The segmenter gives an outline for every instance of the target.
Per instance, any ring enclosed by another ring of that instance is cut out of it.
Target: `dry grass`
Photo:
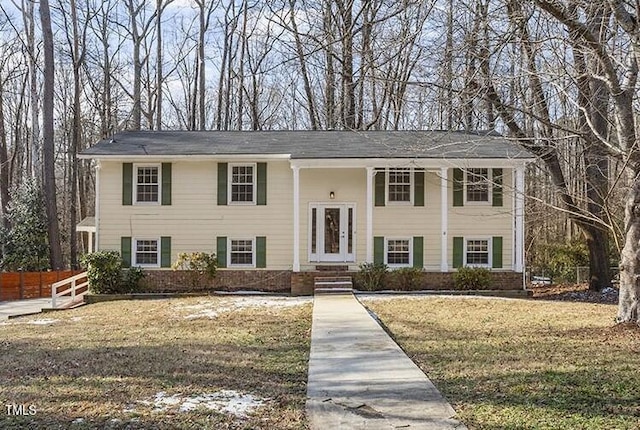
[[[601,304],[454,298],[421,298],[364,301],[378,315],[401,346],[426,373],[454,406],[461,420],[473,429],[640,429],[640,332],[637,326],[614,326],[615,306]]]
[[[10,325],[0,325],[0,428],[79,428],[238,429],[306,429],[304,409],[311,321],[311,305],[282,308],[235,309],[213,318],[185,319],[185,309],[204,300],[225,308],[231,299],[211,298],[115,302],[92,305],[70,311],[12,320]],[[138,401],[152,399],[159,392],[189,396],[215,392],[221,390],[233,390],[271,400],[246,418],[199,408],[191,412],[166,411],[154,412],[152,407]],[[34,416],[8,416],[5,404],[35,405],[37,412]],[[48,325],[32,325],[27,322],[44,318],[59,319],[56,323]]]

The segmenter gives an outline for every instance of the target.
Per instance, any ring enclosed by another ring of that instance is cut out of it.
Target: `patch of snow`
[[[59,320],[57,319],[36,319],[38,320],[24,321],[23,321],[1,322],[0,325],[17,325],[21,324],[32,325],[50,325],[59,322]]]
[[[262,399],[252,395],[240,393],[233,390],[222,390],[217,392],[191,396],[182,396],[179,394],[169,396],[164,392],[157,393],[151,401],[147,400],[138,401],[138,403],[147,406],[154,406],[153,412],[165,412],[176,409],[180,412],[189,412],[199,408],[203,408],[233,415],[240,418],[245,418],[247,414],[260,407],[268,400]],[[134,408],[128,407],[122,411],[129,413],[136,412]]]
[[[197,311],[184,316],[185,319],[192,319],[207,318],[212,319],[223,313],[239,309],[256,308],[285,308],[303,305],[312,302],[312,298],[306,297],[273,297],[269,298],[261,297],[239,297],[235,298],[228,298],[222,302],[213,300],[200,302],[194,305],[180,306],[176,306],[176,310]]]
[[[308,297],[280,297],[278,298],[274,297],[270,298],[252,297],[244,297],[234,300],[234,306],[239,309],[244,308],[254,308],[258,307],[279,308],[285,308],[299,306],[309,303],[312,303],[312,298]]]
[[[36,320],[30,321],[25,322],[25,324],[38,325],[48,325],[53,324],[59,322],[59,320],[57,319],[40,319]]]
[[[84,422],[84,418],[77,418],[71,422],[73,423],[71,424],[80,424]]]

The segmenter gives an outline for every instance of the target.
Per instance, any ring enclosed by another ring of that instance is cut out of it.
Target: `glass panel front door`
[[[341,254],[341,227],[340,222],[341,216],[341,208],[324,208],[324,215],[325,224],[324,229],[324,254]]]
[[[310,207],[309,251],[310,261],[321,262],[348,262],[355,261],[354,247],[355,204],[315,204]]]

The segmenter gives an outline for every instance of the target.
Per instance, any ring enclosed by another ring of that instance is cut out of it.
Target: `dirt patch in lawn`
[[[202,298],[107,302],[58,313],[45,324],[42,316],[18,318],[0,326],[0,399],[2,405],[33,406],[34,414],[13,415],[4,410],[0,414],[0,429],[96,428],[221,429],[307,429],[304,413],[312,305],[301,301],[281,306],[273,306],[265,301],[254,306],[235,305],[234,301],[243,299],[212,297],[203,302]],[[194,308],[205,304],[210,312],[225,308],[214,318],[185,318]]]
[[[577,302],[599,303],[608,304],[618,304],[618,289],[609,287],[599,291],[590,291],[587,283],[580,284],[561,284],[545,286],[537,286],[533,285],[527,288],[532,292],[532,298],[543,300],[553,300]]]
[[[461,420],[471,429],[640,429],[640,412],[637,389],[640,384],[640,330],[636,325],[613,325],[616,306],[601,304],[522,300],[502,300],[463,298],[415,298],[363,301],[382,321],[399,344],[432,380],[454,406]]]

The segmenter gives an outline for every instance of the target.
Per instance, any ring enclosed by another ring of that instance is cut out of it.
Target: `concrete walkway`
[[[32,299],[12,301],[6,301],[0,302],[0,321],[5,320],[11,317],[33,314],[41,312],[43,308],[51,308],[51,298],[40,298],[38,299]]]
[[[329,295],[315,295],[314,302],[307,394],[307,415],[312,430],[338,429],[419,429],[424,430],[467,429],[464,425],[453,419],[455,412],[425,375],[375,321],[352,294]]]

